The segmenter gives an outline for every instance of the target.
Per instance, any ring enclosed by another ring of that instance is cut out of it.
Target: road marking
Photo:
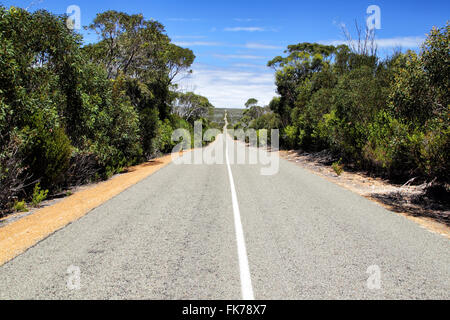
[[[229,159],[228,148],[228,137],[227,132],[225,129],[224,136],[226,148],[225,155],[226,153],[226,161],[230,183],[232,199],[234,218],[236,237],[240,270],[241,288],[243,300],[254,300],[254,297],[249,267],[244,235],[240,214],[240,211],[236,192],[234,182]]]

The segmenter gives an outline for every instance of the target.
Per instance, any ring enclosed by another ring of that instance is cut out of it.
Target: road
[[[183,164],[171,164],[102,205],[74,223],[50,236],[0,268],[0,299],[290,299],[450,299],[450,243],[448,239],[428,231],[405,218],[390,212],[364,198],[319,177],[290,162],[280,159],[278,173],[269,176],[261,175],[262,164]],[[209,149],[250,151],[243,145],[221,135]]]

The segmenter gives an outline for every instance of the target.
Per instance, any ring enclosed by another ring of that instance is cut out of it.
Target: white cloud
[[[225,28],[224,31],[231,32],[238,32],[242,31],[247,32],[260,32],[265,31],[265,29],[261,27],[232,27],[234,28],[228,27],[230,28]]]
[[[182,47],[187,47],[204,46],[208,46],[212,47],[219,46],[223,46],[223,44],[222,43],[214,42],[195,41],[187,42],[182,42],[184,41],[179,42],[175,41],[174,44],[175,44]]]
[[[393,38],[386,38],[376,39],[375,42],[378,48],[394,48],[398,47],[407,48],[416,48],[420,47],[423,42],[425,41],[425,37],[395,37]],[[322,43],[333,45],[349,44],[349,42],[342,40],[334,40],[332,41],[323,41]]]
[[[257,69],[261,69],[265,71],[269,70],[267,69],[269,68],[265,65],[267,64],[263,64],[245,63],[233,63],[232,66],[238,68],[248,68]]]
[[[398,47],[413,48],[420,47],[425,40],[425,38],[423,37],[405,37],[401,38],[381,39],[376,40],[377,45],[382,48],[391,47]]]
[[[274,76],[272,72],[250,71],[244,71],[237,69],[226,69],[196,64],[193,68],[193,74],[180,82],[180,89],[185,90],[194,91],[208,98],[212,104],[219,108],[242,108],[247,100],[252,97],[258,99],[262,105],[267,105],[276,94],[276,90],[274,82]]]
[[[251,55],[239,54],[214,54],[213,56],[217,58],[228,60],[229,59],[236,59],[251,60],[255,60],[268,59],[267,57]]]

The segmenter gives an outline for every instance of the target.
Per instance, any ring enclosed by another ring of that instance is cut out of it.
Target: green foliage
[[[28,142],[24,149],[25,156],[24,161],[30,165],[29,172],[34,179],[39,179],[43,185],[47,188],[53,189],[63,182],[65,174],[69,167],[69,163],[72,152],[72,147],[69,139],[62,128],[56,127],[49,127],[44,123],[43,114],[34,114],[33,121],[34,128],[28,127],[24,128],[24,133],[29,137]]]
[[[284,128],[283,140],[284,140],[288,147],[292,149],[297,147],[297,141],[299,140],[298,129],[297,127],[293,126],[288,126]]]
[[[210,112],[215,108],[209,101],[206,97],[196,94],[192,92],[187,92],[185,93],[178,93],[174,103],[173,112],[186,120],[192,124],[199,119],[208,117]]]
[[[27,179],[23,177],[26,170],[23,166],[23,158],[21,150],[22,150],[24,143],[24,137],[16,131],[10,133],[10,139],[0,146],[0,212],[7,209],[11,206],[13,201],[19,193],[23,191]]]
[[[266,129],[270,131],[270,130],[279,128],[281,123],[278,115],[272,112],[268,112],[258,117],[250,122],[250,128],[257,129],[255,130]]]
[[[27,212],[29,211],[24,200],[20,201],[16,201],[13,206],[13,208],[15,212]]]
[[[258,104],[258,100],[254,98],[250,98],[245,104],[245,106],[248,110],[248,108],[256,106]]]
[[[34,207],[37,207],[40,203],[46,199],[49,191],[47,190],[41,190],[40,185],[40,183],[37,183],[34,187],[31,202]]]
[[[400,56],[396,64],[396,73],[390,89],[389,99],[390,105],[394,113],[405,122],[412,124],[417,124],[424,125],[427,120],[433,115],[433,109],[432,92],[430,92],[430,84],[422,62],[420,58],[416,53],[409,51],[404,55]]]
[[[435,89],[436,99],[444,103],[449,101],[450,97],[449,87],[450,89],[450,56],[449,52],[450,34],[450,23],[448,20],[446,26],[440,29],[435,27],[433,28],[425,42],[422,49],[421,58],[424,68],[429,77],[431,84]]]
[[[281,147],[315,150],[330,149],[338,156],[358,167],[372,170],[391,177],[406,178],[412,175],[449,183],[449,122],[450,100],[449,95],[450,79],[449,22],[445,28],[433,28],[425,42],[419,55],[411,51],[396,54],[381,61],[371,50],[358,52],[343,45],[337,47],[306,43],[289,46],[286,57],[276,57],[267,64],[275,69],[277,90],[280,96],[273,99],[268,107],[273,113],[281,130]],[[260,114],[255,110],[248,110],[241,120],[240,127],[251,127],[260,130],[274,128],[264,113]],[[341,162],[332,165],[339,175]]]
[[[169,119],[165,119],[164,121],[159,121],[158,130],[158,140],[156,148],[158,150],[162,153],[170,153],[175,145],[175,144],[172,140],[172,133],[174,129],[173,129]]]
[[[344,170],[343,167],[342,163],[341,165],[342,160],[341,158],[338,162],[334,162],[332,165],[332,168],[335,173],[339,176],[341,176]]]
[[[176,95],[172,91],[176,86],[172,82],[181,73],[188,72],[195,58],[193,51],[174,45],[165,33],[164,27],[157,21],[144,19],[140,14],[133,15],[109,10],[98,15],[89,27],[98,33],[100,41],[83,47],[81,36],[66,27],[66,16],[59,16],[40,10],[31,13],[23,9],[12,7],[8,10],[0,5],[0,211],[7,210],[21,192],[28,200],[33,200],[33,190],[28,187],[38,180],[44,188],[53,192],[72,185],[109,177],[126,167],[172,149],[171,134],[178,125],[187,127],[190,132],[193,126],[181,119],[172,120],[171,109]]]

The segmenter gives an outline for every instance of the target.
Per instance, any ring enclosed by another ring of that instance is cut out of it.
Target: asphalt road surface
[[[216,148],[217,159],[221,151],[229,156],[215,164],[171,164],[117,196],[72,224],[50,236],[0,268],[0,299],[278,299],[450,299],[450,243],[448,239],[428,231],[416,224],[287,161],[280,159],[277,174],[263,176],[260,169],[268,164],[233,164],[234,153],[255,151],[220,134],[216,143],[206,149]]]

